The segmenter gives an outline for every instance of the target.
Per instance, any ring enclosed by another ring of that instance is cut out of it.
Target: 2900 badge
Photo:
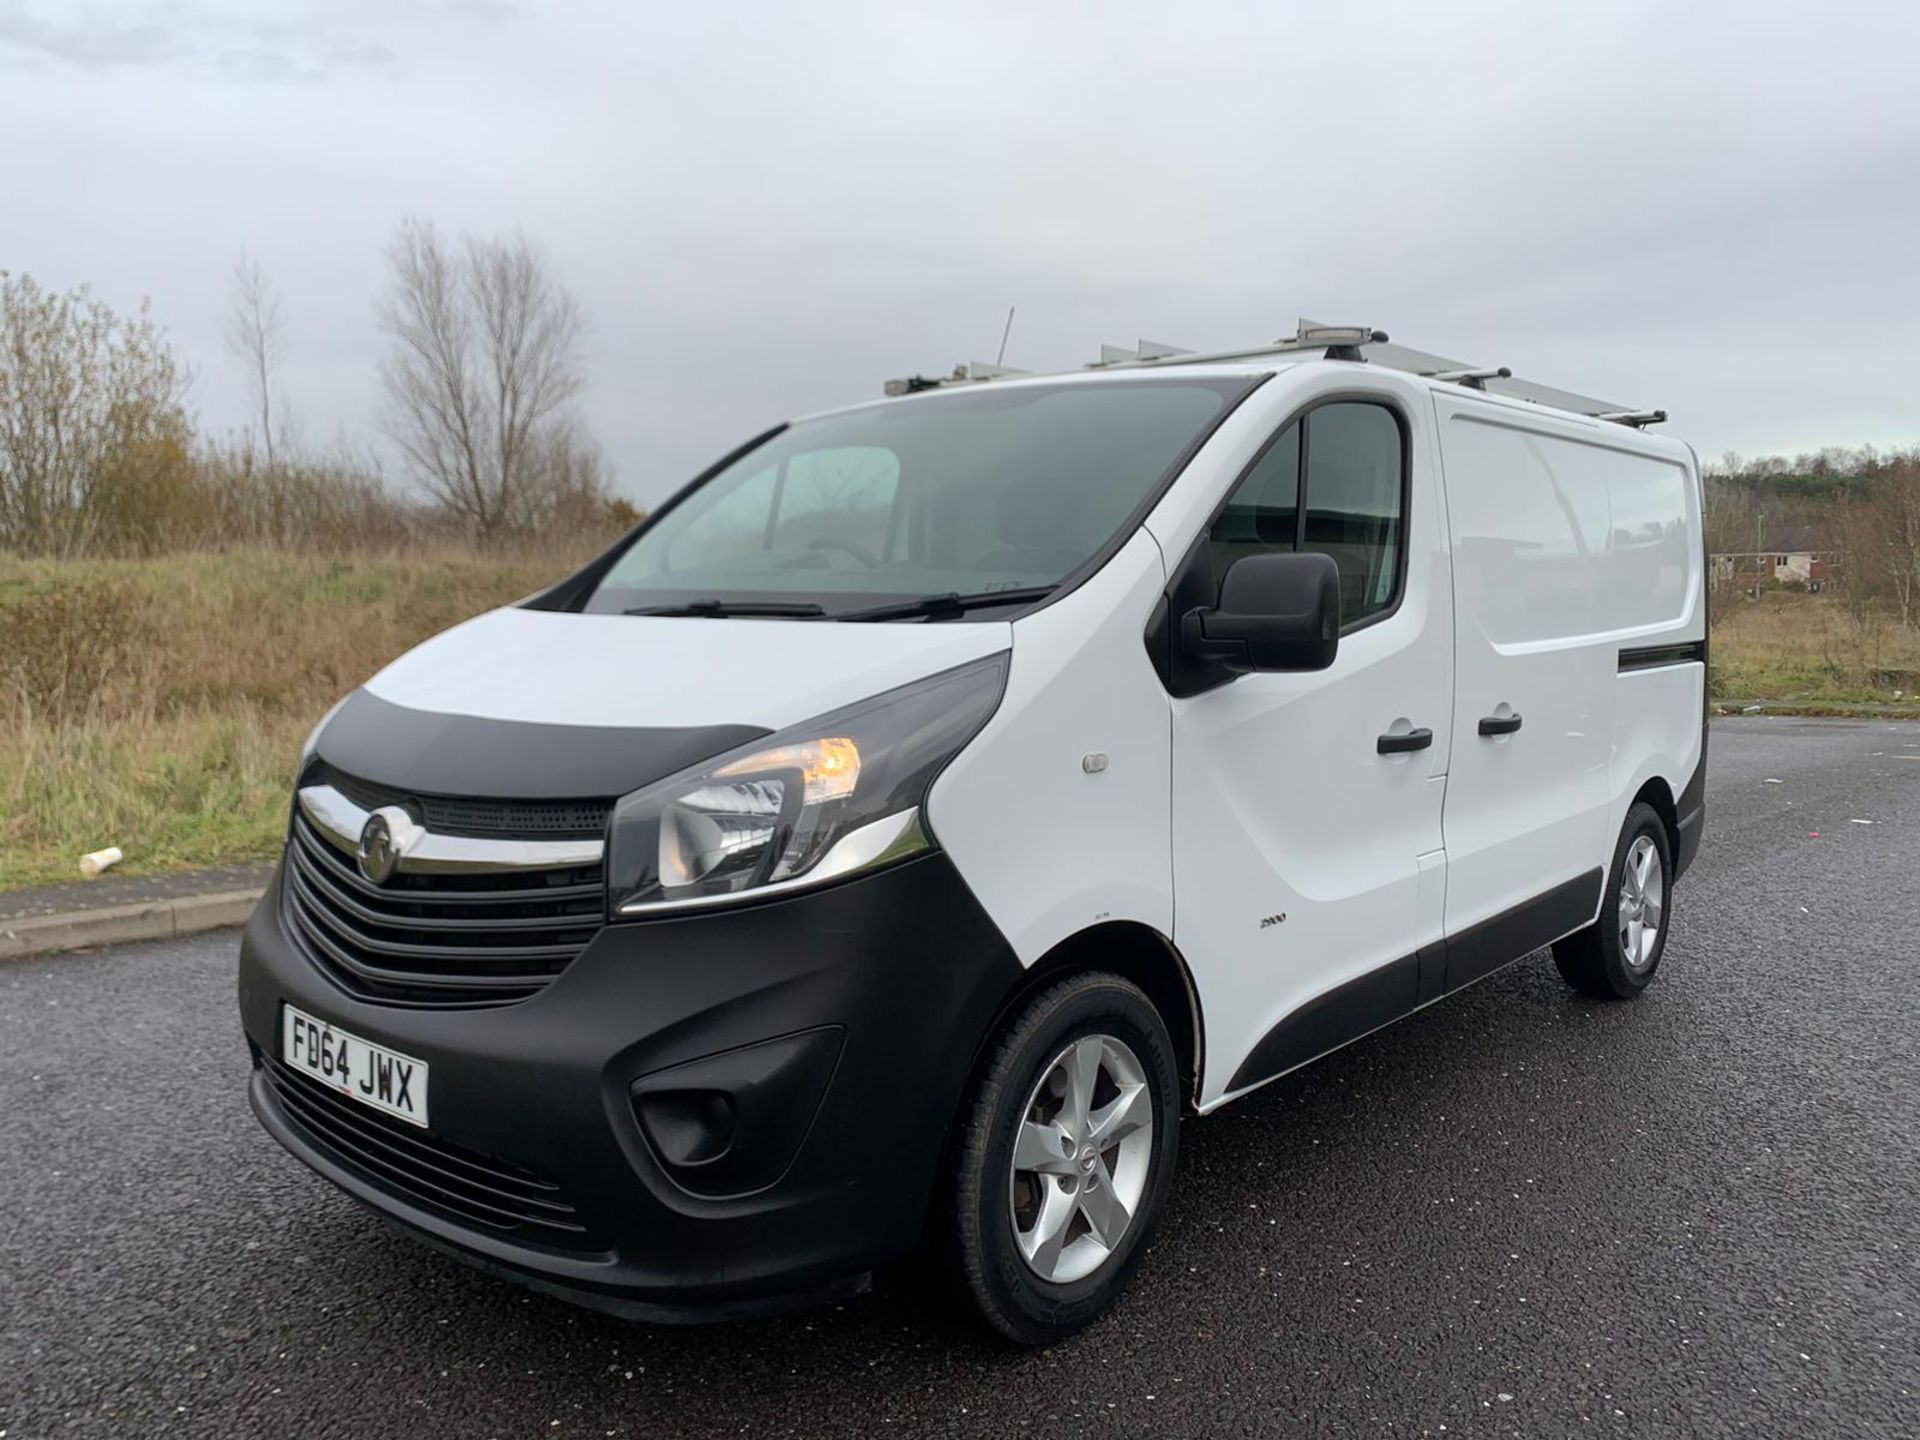
[[[421,1127],[427,1126],[428,1065],[416,1058],[379,1046],[288,1005],[283,1007],[281,1060],[346,1096]]]

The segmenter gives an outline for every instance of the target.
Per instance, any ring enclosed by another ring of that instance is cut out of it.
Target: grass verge
[[[328,706],[404,650],[457,621],[527,594],[569,570],[580,556],[487,557],[461,551],[345,560],[262,550],[126,561],[0,563],[0,890],[75,877],[79,855],[110,844],[122,847],[129,873],[266,859],[276,853],[284,828],[290,778],[302,739]]]
[[[461,551],[340,559],[258,550],[129,561],[34,562],[0,559],[0,890],[76,877],[79,855],[112,844],[127,852],[122,868],[135,874],[273,857],[282,839],[292,769],[305,733],[333,702],[401,652],[459,620],[527,594],[569,570],[582,555],[499,557]],[[1852,615],[1832,596],[1774,592],[1722,602],[1715,612],[1711,681],[1714,701],[1730,707],[1757,700],[1783,713],[1891,713],[1920,699],[1920,632]]]
[[[1837,597],[1782,590],[1764,592],[1758,600],[1741,596],[1719,602],[1714,609],[1710,655],[1712,696],[1717,702],[1773,701],[1814,714],[1820,706],[1834,707],[1831,713],[1845,713],[1851,707],[1888,708],[1920,702],[1920,630],[1905,628],[1876,615],[1854,616]]]

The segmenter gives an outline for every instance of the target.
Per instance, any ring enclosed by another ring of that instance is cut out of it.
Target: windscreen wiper
[[[959,615],[970,609],[1028,603],[1048,597],[1058,588],[1057,584],[967,593],[953,592],[923,596],[913,600],[832,614],[829,618],[838,621],[882,621],[900,618],[944,618]]]
[[[631,616],[652,616],[722,618],[773,617],[818,617],[826,613],[821,605],[813,602],[747,601],[725,601],[715,598],[624,609],[622,613]]]

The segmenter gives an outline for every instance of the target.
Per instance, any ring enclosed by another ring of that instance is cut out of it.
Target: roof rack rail
[[[1139,369],[1260,359],[1269,356],[1321,351],[1324,359],[1373,364],[1500,397],[1572,412],[1589,418],[1639,428],[1666,421],[1665,410],[1631,408],[1514,377],[1508,366],[1484,367],[1390,343],[1386,332],[1362,325],[1328,325],[1301,318],[1294,334],[1263,345],[1201,353],[1142,339],[1133,349],[1102,344],[1099,358],[1083,369]],[[977,364],[958,367],[949,379],[931,379],[917,375],[886,382],[887,395],[902,395],[953,384],[976,383],[1022,372]]]
[[[1191,357],[1196,353],[1183,348],[1141,339],[1133,349],[1103,343],[1100,347],[1100,359],[1082,367],[1090,369]]]
[[[1423,378],[1462,385],[1469,388],[1485,391],[1485,381],[1492,379],[1511,379],[1512,373],[1509,367],[1502,366],[1489,368],[1474,368],[1428,372]]]

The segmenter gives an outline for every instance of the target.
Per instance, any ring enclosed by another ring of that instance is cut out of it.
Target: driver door
[[[1382,377],[1378,389],[1357,393],[1351,383],[1291,417],[1244,473],[1186,564],[1209,566],[1213,585],[1242,555],[1295,548],[1332,554],[1341,571],[1342,637],[1333,667],[1314,673],[1254,673],[1174,702],[1173,835],[1176,943],[1195,975],[1208,1026],[1202,1105],[1217,1103],[1405,1013],[1420,998],[1418,951],[1441,941],[1445,895],[1441,819],[1452,726],[1452,600],[1444,527],[1427,418],[1415,390]],[[1382,751],[1382,736],[1404,737]]]

